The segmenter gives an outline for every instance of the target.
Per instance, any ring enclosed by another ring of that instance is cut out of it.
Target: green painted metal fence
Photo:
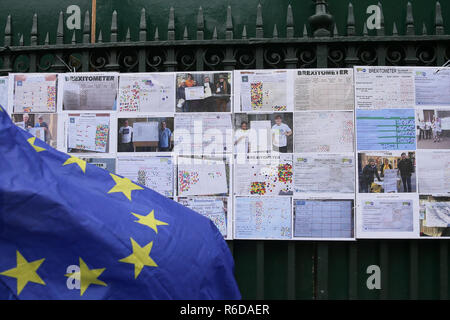
[[[351,67],[355,65],[441,65],[450,58],[450,35],[445,32],[447,20],[450,20],[450,1],[432,2],[428,0],[416,0],[413,5],[404,1],[383,1],[381,28],[370,31],[365,23],[365,8],[374,2],[362,0],[353,6],[345,1],[328,1],[322,0],[293,2],[292,6],[286,1],[262,1],[261,6],[252,0],[244,4],[239,1],[231,1],[232,6],[207,1],[193,16],[192,1],[184,1],[186,8],[162,8],[162,2],[155,1],[152,6],[143,1],[130,2],[118,12],[111,12],[117,1],[99,2],[96,41],[91,43],[91,14],[85,12],[81,30],[69,34],[65,25],[63,12],[53,21],[38,20],[37,14],[24,23],[25,18],[5,15],[5,7],[0,6],[0,23],[5,23],[5,29],[0,35],[0,73],[17,72],[67,72],[68,68],[80,71],[112,71],[129,72],[193,70],[221,70],[271,68]],[[355,242],[228,241],[236,261],[236,275],[244,298],[255,299],[449,299],[449,242],[444,240],[359,240]],[[368,290],[366,284],[368,265],[379,265],[381,269],[381,290]],[[90,6],[90,2],[82,2],[83,11]],[[24,24],[30,26],[30,32],[23,31]],[[47,27],[55,25],[51,36]],[[104,11],[109,11],[107,23]],[[252,14],[247,8],[253,4]],[[443,14],[447,14],[445,24]]]

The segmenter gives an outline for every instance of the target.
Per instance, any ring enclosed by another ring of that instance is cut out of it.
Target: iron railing
[[[356,36],[355,19],[352,3],[348,5],[347,23],[345,32],[341,34],[333,20],[333,16],[327,11],[326,0],[315,0],[316,11],[308,20],[308,26],[303,23],[303,37],[294,37],[295,24],[291,6],[287,7],[285,38],[280,38],[276,24],[271,38],[264,37],[262,9],[260,4],[257,8],[255,37],[248,38],[245,25],[240,36],[236,37],[233,26],[232,9],[228,6],[225,30],[225,39],[219,39],[215,29],[211,39],[205,39],[204,16],[202,8],[198,10],[197,21],[196,39],[189,39],[186,26],[181,40],[175,38],[175,13],[173,7],[169,10],[167,40],[160,40],[157,27],[152,40],[148,40],[145,8],[141,10],[138,41],[131,41],[129,27],[124,41],[118,41],[117,11],[112,12],[110,42],[103,42],[101,29],[95,43],[91,43],[91,29],[89,12],[85,12],[82,42],[77,44],[74,32],[71,43],[64,43],[64,31],[63,12],[60,13],[56,33],[56,42],[50,45],[48,32],[43,42],[38,39],[38,16],[34,14],[30,36],[30,45],[24,47],[23,34],[19,37],[19,45],[13,45],[12,18],[8,15],[5,29],[3,45],[0,49],[0,72],[4,74],[11,72],[64,72],[72,70],[81,71],[107,71],[136,72],[202,70],[221,70],[267,68],[350,67],[356,65],[441,65],[450,58],[450,35],[445,34],[440,2],[435,3],[435,16],[434,29],[429,33],[424,23],[422,34],[415,34],[415,25],[411,2],[406,7],[405,35],[399,35],[395,21],[392,26],[392,35],[386,35],[382,7],[380,26],[375,35],[370,37],[365,22],[362,36]]]

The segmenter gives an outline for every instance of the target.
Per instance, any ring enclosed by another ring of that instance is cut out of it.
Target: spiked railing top
[[[257,7],[256,26],[256,35],[255,33],[256,38],[263,38],[264,36],[263,27],[262,8],[261,4],[259,3]]]
[[[111,26],[111,37],[110,35],[111,42],[117,42],[118,31],[117,18],[117,12],[118,11],[114,10],[112,15]]]
[[[204,21],[203,10],[201,6],[200,6],[198,11],[197,18],[197,40],[203,40],[204,38]]]
[[[145,8],[142,8],[141,13],[139,27],[139,41],[146,41],[147,39],[147,29],[146,16],[146,12]]]
[[[301,34],[296,37],[294,30],[295,22],[292,4],[287,5],[285,19],[286,29],[278,30],[281,22],[274,21],[271,36],[264,37],[263,5],[259,3],[256,8],[255,33],[253,39],[260,41],[281,41],[285,38],[291,41],[305,40],[310,41],[320,41],[325,40],[330,41],[336,38],[352,40],[362,36],[367,41],[375,40],[366,23],[358,24],[358,33],[355,16],[354,5],[349,1],[347,10],[345,30],[333,21],[333,17],[327,8],[327,0],[316,0],[316,12],[312,15],[314,23],[297,23],[304,26]],[[229,4],[226,9],[226,14],[223,30],[216,23],[207,28],[204,9],[200,6],[196,14],[195,29],[194,33],[188,33],[191,27],[189,23],[182,26],[183,33],[181,38],[176,38],[175,12],[174,8],[170,6],[167,27],[167,41],[206,41],[206,30],[212,28],[212,34],[208,40],[215,40],[222,39],[226,41],[247,40],[252,40],[248,33],[248,23],[242,23],[239,39],[235,39],[234,31],[235,27],[233,20],[232,8]],[[427,27],[421,20],[422,28],[416,35],[414,14],[412,2],[408,2],[405,8],[404,36],[442,36],[446,37],[441,5],[437,0],[434,9],[434,24]],[[132,26],[125,26],[124,35],[118,40],[118,13],[114,10],[111,15],[110,38],[109,42],[115,43],[122,41],[132,44],[134,39]],[[49,47],[53,45],[45,33],[45,40],[40,43],[37,36],[44,33],[38,31],[38,14],[33,14],[32,19],[32,25],[30,35],[30,46],[37,46],[44,44]],[[60,12],[58,16],[58,22],[56,30],[56,45],[63,45],[66,40],[71,44],[75,44],[73,32],[70,38],[65,39],[64,13]],[[141,8],[137,40],[141,42],[148,42],[148,31],[146,8]],[[90,12],[86,10],[81,33],[83,46],[90,44],[91,28]],[[8,14],[4,31],[4,46],[12,46],[14,42],[12,28],[12,17]],[[382,4],[378,1],[379,13],[379,26],[375,32],[378,37],[385,37],[385,22]],[[404,24],[395,19],[392,23],[392,36],[400,37],[398,26]],[[154,37],[149,41],[161,41],[158,26],[155,26]],[[19,45],[23,45],[23,38],[27,36],[26,33],[17,33]],[[103,43],[101,31],[96,43]],[[323,19],[327,20],[327,26],[321,24],[321,14]],[[225,32],[223,39],[219,33],[221,29]],[[316,32],[318,28],[323,32]]]
[[[169,13],[168,31],[168,40],[175,40],[175,22],[174,9],[175,8],[171,7]]]

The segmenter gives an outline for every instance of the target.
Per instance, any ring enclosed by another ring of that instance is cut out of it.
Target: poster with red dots
[[[223,195],[227,194],[229,189],[227,175],[226,164],[224,160],[220,159],[206,159],[186,157],[178,157],[178,164],[177,176],[178,188],[178,196],[207,195]]]
[[[243,70],[238,72],[236,79],[236,84],[235,105],[240,106],[240,110],[244,112],[271,111],[293,111],[293,97],[292,86],[288,86],[290,74],[287,70]]]
[[[249,155],[245,162],[241,161],[237,161],[235,165],[235,178],[234,183],[236,195],[255,195],[259,196],[272,195],[293,195],[293,170],[292,155],[282,155]]]
[[[120,76],[119,89],[118,112],[174,112],[175,102],[175,75],[172,73],[156,74],[158,73],[148,74],[143,73],[139,74],[124,74]]]
[[[14,74],[14,87],[13,106],[14,112],[22,112],[26,113],[33,112],[56,112],[56,104],[57,90],[56,86],[57,80],[57,74]]]

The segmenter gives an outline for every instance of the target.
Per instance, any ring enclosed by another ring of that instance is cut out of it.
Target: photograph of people
[[[31,123],[29,114],[24,114],[23,117],[23,128],[26,129],[32,128],[33,126],[32,121]]]
[[[231,93],[232,89],[231,84],[231,72],[202,72],[198,73],[178,73],[176,79],[176,112],[231,112]]]
[[[193,111],[196,109],[197,109],[199,103],[195,100],[191,100],[193,101],[186,101],[185,104],[185,112]],[[197,84],[197,83],[193,78],[192,74],[187,74],[187,77],[185,81],[184,82],[184,88],[190,88],[198,85]],[[189,105],[190,105],[192,110],[190,110]],[[186,99],[186,96],[184,92],[184,96]]]
[[[420,209],[420,237],[450,237],[450,197],[440,197],[429,195],[420,195],[419,199]]]
[[[418,134],[417,141],[426,139],[425,138],[425,121],[423,119],[419,119],[418,122],[418,131],[417,136]]]
[[[381,171],[381,177],[384,177],[384,172],[385,170],[389,170],[392,169],[392,165],[390,164],[388,159],[384,159],[383,166],[382,164]]]
[[[159,117],[157,118],[143,117],[137,118],[118,118],[118,152],[170,152],[173,148],[173,139],[174,117]]]
[[[216,84],[216,91],[217,99],[216,97],[219,112],[226,112],[227,110],[227,105],[230,101],[231,88],[229,83],[224,74],[220,74],[218,77],[219,79],[217,83]]]
[[[243,113],[235,113],[233,118],[234,130],[234,148],[237,153],[247,153],[262,152],[269,153],[273,151],[285,153],[293,153],[293,122],[293,113],[287,112],[282,113],[261,113],[255,114]]]
[[[27,114],[14,114],[13,117],[14,123],[19,127],[34,135],[48,144],[55,148],[57,147],[56,137],[57,135],[57,114]]]
[[[176,95],[177,99],[176,98],[177,103],[177,107],[179,110],[180,108],[182,112],[188,112],[188,105],[186,101],[185,92],[186,85],[185,81],[182,81],[177,87],[176,91]]]
[[[368,164],[363,168],[361,178],[362,178],[361,185],[362,189],[361,192],[364,193],[368,193],[375,179],[375,177],[381,182],[380,176],[379,176],[377,167],[374,159],[370,158]]]
[[[44,128],[44,140],[48,145],[51,137],[51,136],[48,125],[44,120],[43,116],[41,115],[38,116],[38,121],[35,125],[35,128]]]
[[[204,94],[204,98],[200,105],[200,109],[199,110],[203,112],[208,112],[208,106],[214,105],[216,97],[215,98],[214,90],[215,86],[211,80],[210,76],[204,76],[203,80]]]
[[[187,87],[192,87],[197,85],[197,83],[194,79],[192,75],[193,74],[188,73],[186,78],[185,83]]]
[[[241,124],[240,128],[235,131],[234,141],[235,151],[237,153],[248,153],[250,149],[249,132],[248,128],[248,124],[246,121],[242,121]]]
[[[129,121],[127,119],[125,120],[124,120],[123,124],[124,125],[119,128],[119,142],[118,151],[121,152],[133,152],[134,150],[132,142],[133,136],[133,127],[129,125]]]
[[[380,152],[358,153],[358,162],[359,192],[364,193],[391,193],[416,192],[415,157],[415,152],[391,151],[393,152]]]
[[[407,157],[406,153],[403,152],[401,155],[401,159],[398,163],[397,165],[402,180],[403,186],[403,192],[412,192],[411,187],[411,178],[413,171],[414,173],[414,168],[411,160]]]
[[[274,151],[278,151],[281,153],[286,153],[288,152],[287,145],[287,136],[291,136],[292,134],[292,130],[287,124],[283,123],[283,119],[281,115],[276,115],[275,118],[275,123],[272,127],[272,139],[273,149]]]
[[[420,109],[416,111],[417,126],[418,130],[417,135],[417,149],[450,149],[450,109]]]
[[[212,82],[211,81],[209,76],[205,76],[204,79],[203,83],[204,89],[204,94],[205,98],[211,97],[212,95],[213,89],[214,87]]]
[[[159,132],[159,140],[158,145],[159,151],[165,152],[166,151],[170,151],[171,147],[171,144],[172,132],[168,127],[167,129],[167,125],[166,121],[162,121],[161,124],[161,128]]]
[[[431,125],[431,121],[426,121],[425,124],[425,135],[426,139],[431,139],[431,134],[432,136],[431,131],[432,133]]]
[[[437,117],[433,120],[432,124],[433,142],[440,142],[440,137],[442,130],[441,126],[441,122],[440,118],[437,118]]]

